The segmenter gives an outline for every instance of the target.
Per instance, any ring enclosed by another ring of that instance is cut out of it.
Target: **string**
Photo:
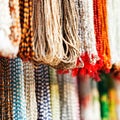
[[[50,0],[44,1],[40,0],[38,1],[34,1],[34,14],[33,18],[34,34],[34,45],[35,55],[33,59],[33,61],[35,64],[39,63],[37,64],[43,63],[48,64],[56,68],[63,67],[64,67],[64,65],[60,65],[65,63],[69,64],[72,63],[75,65],[77,57],[78,57],[79,49],[79,42],[76,34],[77,26],[77,17],[74,6],[75,6],[73,0],[67,1],[69,0],[64,0],[63,3],[65,4],[63,4],[58,0],[52,1],[54,0]],[[61,11],[65,10],[64,11],[64,12]]]

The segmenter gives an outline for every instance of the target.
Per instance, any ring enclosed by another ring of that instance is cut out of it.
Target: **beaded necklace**
[[[109,77],[107,77],[108,91],[109,105],[109,116],[110,120],[117,120],[116,107],[117,98],[116,100],[117,97],[117,94],[115,93],[117,93],[115,89],[115,85],[114,82],[115,84],[114,80],[111,76],[111,74],[106,75]]]
[[[120,118],[120,113],[119,115],[120,111],[120,81],[119,81],[115,79],[114,78],[115,88],[117,96],[116,101],[116,105],[117,119],[119,120]]]
[[[72,116],[73,116],[72,120],[79,120],[80,116],[80,110],[79,97],[78,88],[78,84],[77,77],[70,76],[72,75],[70,73],[69,76],[69,80],[71,84],[71,90],[70,91],[71,95],[71,99],[72,111]]]
[[[111,62],[110,50],[108,38],[108,30],[107,11],[106,0],[95,0],[93,1],[94,5],[94,21],[95,31],[97,47],[98,54],[99,56],[101,61],[98,61],[97,65],[100,67],[101,66],[101,69],[106,70],[110,69],[111,68],[111,64],[110,60]],[[103,61],[103,65],[101,62]],[[101,65],[99,65],[100,63]]]
[[[120,34],[119,36],[120,30],[120,18],[119,14],[120,12],[120,8],[119,6],[120,2],[119,0],[113,1],[115,0],[107,0],[107,5],[108,21],[108,26],[109,30],[108,28],[109,32],[108,30],[109,34],[110,45],[111,55],[111,60],[112,64],[115,64],[115,70],[118,71],[119,71],[120,67],[120,45],[119,47],[120,41]]]
[[[1,18],[0,21],[0,56],[12,58],[13,57],[15,57],[18,51],[17,49],[16,51],[16,47],[18,47],[18,45],[16,46],[14,46],[13,42],[13,38],[12,40],[10,39],[11,37],[10,38],[11,31],[10,27],[12,27],[12,22],[13,18],[12,20],[10,13],[11,13],[9,6],[9,0],[5,0],[5,1],[0,0],[0,11],[2,11],[0,14]],[[15,15],[16,17],[16,14]]]
[[[67,74],[63,75],[58,75],[59,88],[60,100],[60,108],[61,114],[60,119],[63,120],[71,120],[72,118],[71,114],[72,116],[71,111],[71,104],[68,103],[68,100],[69,99],[71,100],[70,96],[69,98],[68,97],[68,91],[70,91],[66,88],[68,88],[67,81],[66,83],[67,79],[65,79],[65,76],[67,76]]]
[[[77,63],[78,67],[79,67],[79,65],[82,59],[82,62],[83,66],[80,66],[80,69],[76,68],[72,70],[72,74],[76,76],[78,74],[78,70],[80,74],[84,75],[88,74],[93,78],[98,78],[97,73],[97,71],[99,67],[96,66],[96,63],[99,59],[96,47],[96,41],[94,31],[94,23],[93,6],[93,1],[91,0],[83,1],[85,0],[77,0],[75,1],[77,9],[79,14],[77,15],[79,15],[78,34],[80,42],[80,51],[81,53]]]
[[[92,104],[93,108],[93,113],[95,113],[94,116],[94,120],[101,120],[100,109],[99,95],[98,89],[97,86],[97,82],[93,80],[92,80],[91,84],[92,82],[92,102],[93,100]]]
[[[57,74],[56,70],[50,67],[50,81],[51,95],[51,101],[52,115],[52,120],[60,120],[60,108],[59,93],[59,87],[57,78]]]
[[[98,58],[96,47],[96,43],[94,31],[94,27],[93,12],[93,1],[91,0],[83,1],[85,0],[78,0],[76,1],[77,5],[78,12],[79,14],[78,13],[79,17],[79,25],[78,29],[79,27],[78,32],[79,38],[81,45],[80,49],[81,53],[81,55],[84,55],[85,53],[86,51],[88,55],[90,59],[91,60],[87,62],[89,62],[95,64]],[[84,60],[83,62],[85,62]]]
[[[80,75],[79,73],[78,79],[78,83],[79,95],[80,109],[80,119],[83,120],[89,120],[87,119],[91,120],[95,120],[94,117],[95,117],[93,113],[92,97],[91,92],[91,81],[89,75]]]
[[[12,18],[12,26],[10,27],[11,31],[10,37],[11,41],[14,46],[14,51],[15,51],[14,56],[15,58],[18,53],[19,47],[19,46],[21,38],[21,30],[20,21],[19,12],[20,14],[19,9],[19,0],[9,0],[10,13]]]
[[[10,75],[9,71],[10,73],[9,69],[10,71],[9,64],[9,60],[4,58],[0,58],[0,116],[1,120],[13,120],[12,115],[12,92],[10,84],[11,80],[10,79]]]
[[[80,112],[79,107],[78,94],[76,83],[77,83],[75,78],[74,80],[71,75],[69,74],[71,73],[66,73],[68,74],[58,75],[59,88],[60,100],[60,112],[61,110],[60,119],[63,120],[79,120],[80,116],[78,115],[80,115],[79,110]]]
[[[13,105],[12,109],[13,113],[13,120],[24,120],[28,119],[26,117],[26,103],[25,99],[24,86],[24,81],[23,70],[23,66],[22,62],[20,58],[14,58],[16,59],[11,59],[10,62],[10,76],[13,94],[13,102],[12,107]]]
[[[38,120],[52,120],[51,108],[51,104],[50,91],[50,84],[49,67],[45,65],[41,65],[36,69],[35,70],[35,75],[36,91],[37,104],[38,110]]]
[[[34,55],[33,48],[33,28],[32,24],[33,12],[33,1],[31,0],[19,0],[20,4],[20,15],[21,29],[21,33],[22,31],[21,36],[21,41],[19,51],[19,55],[23,60],[30,59],[32,59],[30,58]]]
[[[24,71],[23,69],[24,75],[24,80],[25,90],[26,104],[26,114],[28,115],[26,115],[28,120],[37,120],[37,104],[36,100],[35,87],[34,71],[34,69],[32,63],[28,62],[23,62],[23,67]]]
[[[101,73],[101,80],[102,81],[98,82],[98,88],[100,96],[100,100],[101,114],[101,119],[104,119],[109,120],[110,119],[109,112],[109,105],[108,90],[108,82],[107,81],[109,80],[107,74],[103,73]]]

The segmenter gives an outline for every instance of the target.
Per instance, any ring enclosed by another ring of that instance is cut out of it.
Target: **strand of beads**
[[[73,75],[77,75],[78,74],[78,70],[79,70],[79,73],[83,75],[88,74],[92,77],[94,78],[98,78],[97,73],[98,66],[97,68],[96,66],[96,62],[99,60],[96,47],[96,41],[94,31],[94,21],[93,17],[94,19],[93,12],[93,1],[91,0],[86,1],[82,0],[76,0],[77,7],[79,15],[79,26],[78,33],[81,46],[80,47],[81,54],[80,57],[83,62],[84,65],[78,69],[79,68],[77,68],[73,69],[72,72]],[[79,64],[79,59],[78,61],[78,66]]]
[[[16,120],[24,120],[28,119],[26,117],[26,104],[24,90],[24,82],[23,67],[22,60],[19,58],[14,58],[16,59],[11,59],[10,62],[10,73],[11,85],[13,93],[12,97],[13,96],[12,100],[13,99],[12,109],[13,113],[13,119]]]
[[[20,0],[20,15],[21,29],[21,33],[22,31],[21,36],[21,41],[19,51],[19,56],[24,60],[26,60],[31,59],[34,54],[33,49],[33,27],[32,29],[33,25],[32,27],[33,10],[33,4],[32,0]]]
[[[0,116],[1,120],[11,120],[13,119],[12,112],[12,94],[11,83],[10,85],[11,81],[10,76],[10,71],[9,60],[5,58],[0,58]]]
[[[15,53],[13,54],[15,58],[17,56],[19,48],[19,46],[21,38],[21,32],[20,19],[19,12],[20,14],[19,7],[19,0],[9,0],[10,13],[12,18],[12,26],[10,27],[11,31],[10,38],[12,45],[13,43]]]
[[[51,102],[52,116],[53,120],[57,120],[55,119],[60,120],[60,103],[59,98],[60,100],[59,93],[59,86],[57,77],[57,73],[56,70],[50,67],[50,81],[51,95]]]
[[[101,61],[98,61],[98,66],[100,66],[99,64],[103,61],[103,65],[101,64],[101,69],[106,70],[110,69],[111,68],[111,64],[110,60],[111,62],[110,50],[108,38],[108,33],[107,18],[107,11],[106,4],[106,0],[98,0],[100,1],[94,0],[94,20],[95,32],[96,38],[97,48],[98,54],[100,58]]]
[[[35,70],[35,75],[36,91],[37,104],[38,110],[38,120],[44,120],[49,119],[47,120],[52,120],[51,105],[50,90],[50,84],[49,71],[49,67],[45,65],[41,65],[36,69]]]
[[[23,62],[23,67],[24,71],[23,69],[24,75],[24,83],[25,87],[24,85],[25,91],[26,105],[26,112],[27,116],[26,114],[28,120],[37,120],[37,104],[36,100],[35,87],[34,71],[34,69],[32,63],[28,62]]]

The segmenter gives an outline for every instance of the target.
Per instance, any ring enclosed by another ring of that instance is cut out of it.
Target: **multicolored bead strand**
[[[13,120],[27,120],[26,115],[26,103],[25,99],[24,86],[24,79],[23,68],[23,64],[21,59],[19,58],[14,58],[16,59],[11,59],[10,62],[10,76],[12,88],[13,94],[13,99],[12,97],[13,101],[12,107],[13,115]]]
[[[36,100],[35,87],[34,71],[34,68],[32,64],[33,63],[27,62],[23,62],[23,67],[24,71],[23,69],[24,75],[24,82],[25,88],[24,86],[25,91],[26,105],[26,112],[27,120],[37,120],[37,104]]]
[[[45,65],[39,65],[38,68],[35,69],[35,75],[36,91],[37,104],[38,112],[38,120],[52,120],[51,104],[50,91],[50,80],[49,71],[49,67]]]

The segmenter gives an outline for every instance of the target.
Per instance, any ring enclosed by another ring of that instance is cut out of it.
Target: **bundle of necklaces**
[[[119,67],[119,61],[116,57],[114,58],[113,52],[115,52],[119,54],[115,48],[118,41],[113,44],[113,39],[119,39],[119,36],[116,31],[120,29],[115,26],[119,26],[119,21],[118,23],[119,17],[117,15],[119,12],[119,8],[117,6],[117,2],[115,2],[111,6],[112,0],[99,0],[101,1],[93,0],[86,0],[88,1],[80,0],[62,0],[64,1],[57,0],[53,1],[53,0],[44,1],[40,0],[39,1],[35,0],[21,0],[19,1],[9,0],[4,3],[5,7],[3,10],[7,17],[1,20],[0,25],[1,23],[1,36],[6,37],[7,43],[12,44],[6,49],[7,45],[2,42],[0,49],[1,56],[6,57],[13,58],[18,56],[24,61],[28,61],[28,60],[32,62],[34,66],[39,66],[41,63],[49,65],[59,70],[60,73],[66,71],[72,70],[72,75],[76,76],[79,74],[83,75],[88,74],[93,78],[99,81],[99,74],[100,70],[108,72],[112,66],[112,63]],[[112,31],[113,21],[117,21],[114,23],[116,24],[113,28],[114,30],[112,36]],[[114,10],[115,5],[118,10]],[[12,45],[13,47],[13,54],[12,51]],[[1,38],[2,41],[5,38]],[[2,7],[2,2],[1,7]]]
[[[120,46],[119,48],[120,40],[120,0],[0,0],[0,74],[0,116],[1,120],[68,120],[98,120],[102,119],[109,120],[116,120],[120,118],[119,112],[120,110],[120,97],[119,93],[120,79]],[[97,114],[93,115],[96,110]]]

